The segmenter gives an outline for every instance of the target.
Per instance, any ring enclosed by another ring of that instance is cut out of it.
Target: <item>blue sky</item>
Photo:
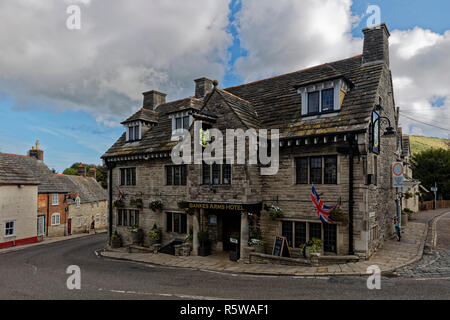
[[[53,101],[47,96],[45,101],[49,101],[47,106],[40,103],[26,102],[18,98],[17,94],[12,94],[11,86],[3,84],[8,83],[20,86],[16,78],[8,79],[6,75],[0,83],[0,152],[24,154],[29,150],[36,140],[40,141],[41,147],[45,152],[45,161],[49,167],[61,172],[75,162],[96,163],[101,163],[100,157],[114,142],[123,132],[118,120],[103,121],[99,114],[87,108],[73,108],[67,107],[78,102],[75,98],[67,104],[60,98]],[[379,5],[381,9],[382,21],[386,22],[391,30],[410,30],[417,26],[441,35],[450,29],[450,20],[447,15],[450,10],[450,2],[445,0],[423,1],[386,0],[384,1],[354,1],[351,10],[353,15],[360,16],[365,13],[368,5],[374,4]],[[235,24],[242,9],[241,1],[233,0],[229,5],[231,13],[228,17],[227,32],[232,35],[226,49],[226,65],[220,83],[221,88],[239,84],[243,79],[243,74],[234,66],[237,59],[248,56],[248,50],[242,47],[239,31]],[[430,101],[430,108],[443,108],[446,101],[444,94],[434,97],[434,101]],[[359,25],[355,25],[351,31],[353,37],[362,38],[361,30],[364,26],[364,19]],[[136,97],[134,111],[139,107],[140,94],[143,90],[136,88],[135,93]],[[448,132],[437,133],[433,132],[429,134],[447,137]],[[34,97],[40,97],[39,89],[34,88]],[[411,123],[408,128],[414,133],[415,124]],[[103,101],[99,97],[94,103],[101,105]],[[427,135],[427,127],[422,127],[422,133]],[[425,117],[422,121],[433,122]],[[446,122],[437,124],[441,126],[446,125]],[[197,75],[192,74],[192,80]]]

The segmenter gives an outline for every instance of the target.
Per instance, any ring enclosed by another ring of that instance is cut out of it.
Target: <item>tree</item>
[[[440,149],[430,149],[421,152],[413,156],[411,160],[413,167],[413,178],[420,180],[427,189],[434,187],[436,181],[438,188],[438,199],[443,199],[450,200],[450,150]]]
[[[96,168],[96,180],[101,184],[104,189],[106,189],[108,185],[107,182],[107,169],[105,166],[101,166],[93,164],[83,164],[83,166],[85,166],[88,172],[89,168],[94,167]],[[72,165],[72,166],[68,168],[63,171],[63,174],[68,175],[78,175],[78,169],[80,164],[81,163],[77,162]]]

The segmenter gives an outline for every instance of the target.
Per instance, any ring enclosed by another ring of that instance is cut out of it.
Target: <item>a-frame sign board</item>
[[[292,255],[286,238],[282,236],[276,236],[275,238],[272,255],[282,257],[287,257],[292,258]]]

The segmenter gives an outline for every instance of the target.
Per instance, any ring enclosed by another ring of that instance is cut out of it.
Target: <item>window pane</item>
[[[129,222],[130,226],[136,225],[135,224],[134,210],[130,210],[129,213]]]
[[[176,118],[176,129],[182,129],[182,118],[180,117],[181,118]]]
[[[227,164],[225,163],[221,166],[223,166],[223,184],[231,184],[231,164]]]
[[[220,184],[220,164],[214,163],[212,166],[212,174],[213,184],[217,185]]]
[[[310,114],[319,112],[319,91],[314,92],[308,93],[308,113]]]
[[[134,129],[135,129],[135,133],[134,138],[135,140],[139,140],[139,126],[135,126]]]
[[[308,159],[306,158],[297,158],[296,161],[296,183],[299,184],[307,184],[308,182]]]
[[[205,163],[203,163],[202,174],[203,180],[203,184],[210,184],[210,168],[211,166]]]
[[[128,226],[128,219],[127,210],[123,210],[123,226]]]
[[[310,232],[309,236],[310,240],[314,238],[320,239],[321,241],[322,237],[321,228],[322,224],[320,223],[310,223],[309,226],[309,232]]]
[[[129,141],[133,141],[134,139],[134,132],[133,127],[128,127],[128,139]]]
[[[172,232],[172,213],[166,213],[166,231],[168,232]]]
[[[136,168],[132,168],[131,170],[132,174],[132,185],[135,186],[136,184]]]
[[[166,184],[168,185],[172,185],[172,173],[173,167],[171,166],[166,166]]]
[[[286,237],[288,242],[289,246],[292,247],[293,226],[293,222],[289,221],[283,221],[282,224],[282,236]]]
[[[295,222],[295,247],[299,247],[302,244],[306,243],[306,222]]]
[[[189,116],[185,116],[184,118],[183,116],[183,128],[187,130],[189,129]]]
[[[337,245],[336,247],[337,242],[336,238],[337,238],[336,234],[337,228],[335,224],[324,224],[324,251],[327,252],[337,253]]]
[[[180,183],[180,167],[178,166],[174,166],[174,185],[179,185]]]
[[[310,159],[310,176],[311,184],[321,184],[322,182],[322,157],[313,157],[311,158]]]
[[[122,225],[122,221],[123,221],[122,217],[123,213],[122,214],[122,209],[120,209],[119,208],[118,213],[117,225],[120,226]]]
[[[139,212],[137,209],[135,212],[135,224],[138,225],[139,225]]]
[[[181,168],[181,185],[186,185],[187,183],[187,167],[186,165],[182,165]]]
[[[120,185],[125,185],[125,169],[120,169]]]
[[[131,171],[130,169],[126,169],[126,185],[130,185],[131,183]]]
[[[180,214],[176,213],[174,213],[173,216],[174,221],[173,226],[173,231],[177,233],[180,233]]]
[[[337,156],[328,156],[324,158],[325,163],[324,172],[324,183],[327,184],[336,184],[337,182]]]
[[[185,214],[181,214],[181,233],[183,234],[187,234],[187,215]]]
[[[332,87],[331,89],[327,89],[322,91],[322,112],[326,111],[330,111],[334,109],[334,90]]]

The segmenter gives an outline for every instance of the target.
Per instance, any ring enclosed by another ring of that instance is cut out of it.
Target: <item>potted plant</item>
[[[123,200],[117,200],[115,201],[114,201],[113,205],[115,205],[113,206],[117,208],[121,208],[125,207],[125,204]]]
[[[122,239],[120,234],[116,231],[112,234],[111,239],[111,247],[114,248],[118,248],[122,247]]]
[[[334,208],[330,213],[329,218],[334,222],[339,222],[346,225],[349,223],[349,217],[347,213],[345,212],[340,208]]]
[[[131,236],[133,244],[142,244],[143,242],[144,237],[144,233],[142,229],[137,225],[133,225],[130,229]]]
[[[163,207],[163,205],[162,201],[158,200],[156,200],[151,202],[150,201],[149,207],[152,211],[156,212],[157,210],[162,211]]]
[[[152,228],[149,232],[148,234],[149,238],[149,242],[150,246],[152,246],[156,244],[160,244],[161,243],[162,235],[161,231],[158,229],[156,224],[154,224]]]
[[[250,231],[249,240],[249,244],[250,246],[255,248],[255,252],[258,253],[264,253],[264,243],[262,240],[262,233],[260,228],[256,227]]]
[[[265,208],[272,220],[274,220],[278,218],[282,218],[284,217],[284,213],[282,209],[279,207],[272,204],[273,205],[267,206],[266,204]]]
[[[197,233],[197,235],[199,242],[198,255],[201,256],[207,256],[211,254],[211,243],[209,237],[209,233],[205,231],[201,231]]]
[[[306,256],[316,255],[318,256],[321,254],[322,250],[323,243],[322,240],[316,238],[312,238],[306,245],[306,249],[307,253]]]

